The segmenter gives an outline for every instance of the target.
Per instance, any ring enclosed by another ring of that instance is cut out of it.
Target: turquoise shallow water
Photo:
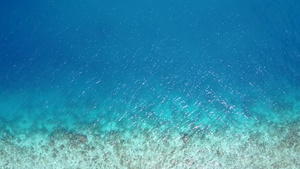
[[[106,2],[93,0],[86,2],[79,1],[50,1],[38,2],[20,1],[1,2],[0,28],[0,168],[300,168],[300,89],[300,35],[299,2],[291,0],[287,1],[213,1],[209,2],[197,1]]]

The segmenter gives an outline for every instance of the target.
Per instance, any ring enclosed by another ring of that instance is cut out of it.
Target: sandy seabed
[[[259,125],[255,125],[252,131],[244,132],[240,129],[231,128],[227,128],[223,130],[214,130],[207,128],[198,128],[197,132],[193,133],[183,133],[177,132],[174,128],[160,133],[159,126],[155,129],[143,129],[137,125],[134,130],[112,131],[101,131],[96,127],[92,128],[78,127],[77,132],[59,128],[54,130],[50,133],[41,130],[26,134],[11,135],[8,130],[1,131],[0,150],[0,168],[14,169],[29,168],[62,168],[66,169],[81,168],[130,168],[134,169],[143,168],[246,168],[300,168],[300,122],[294,122],[284,127],[277,124]]]

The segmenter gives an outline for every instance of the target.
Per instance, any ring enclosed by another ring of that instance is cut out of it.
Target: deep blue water
[[[190,125],[206,125],[217,128],[232,127],[241,128],[247,132],[256,124],[276,123],[286,125],[299,121],[300,103],[300,1],[294,0],[285,1],[281,0],[223,0],[199,1],[167,0],[140,1],[64,0],[48,0],[36,2],[25,0],[0,1],[0,114],[3,130],[12,124],[20,122],[24,115],[29,113],[27,121],[33,120],[32,126],[24,129],[33,133],[36,128],[41,129],[47,128],[50,133],[53,128],[42,127],[35,121],[44,121],[46,116],[68,130],[74,130],[63,120],[68,113],[75,117],[74,124],[81,123],[87,126],[92,126],[100,120],[107,121],[102,124],[107,125],[114,121],[120,127],[109,130],[134,130],[129,121],[138,121],[142,119],[155,128],[159,124],[167,122],[168,126],[165,130],[178,127],[178,132],[190,132]],[[12,135],[24,132],[22,127],[11,129]],[[38,113],[37,117],[31,114]]]

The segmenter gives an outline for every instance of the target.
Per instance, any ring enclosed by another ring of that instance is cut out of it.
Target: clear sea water
[[[0,168],[176,168],[300,168],[300,1],[296,0],[192,0],[188,1],[178,0],[152,1],[54,0],[36,1],[22,0],[0,1]]]

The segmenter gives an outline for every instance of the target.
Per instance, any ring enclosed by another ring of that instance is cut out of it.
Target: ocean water
[[[0,1],[0,168],[136,168],[271,168],[300,168],[300,1],[294,0],[231,0],[189,1],[177,0],[153,1],[54,0],[36,1],[22,0]]]

